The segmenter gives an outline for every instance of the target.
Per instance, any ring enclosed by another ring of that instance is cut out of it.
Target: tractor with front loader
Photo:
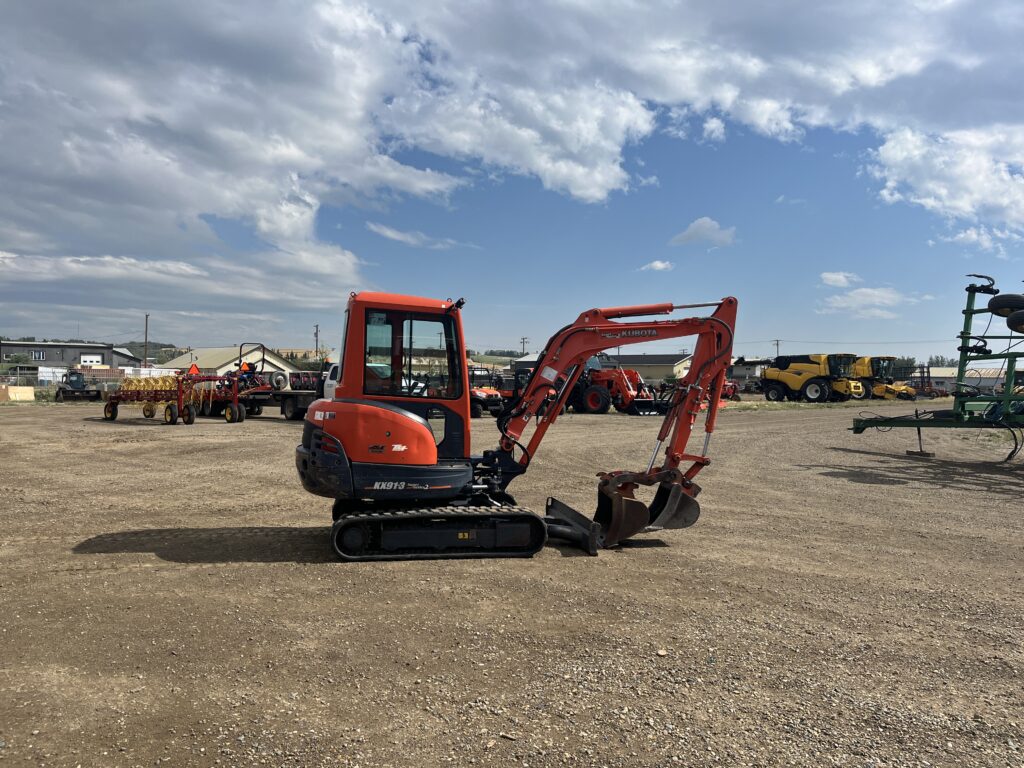
[[[97,387],[87,385],[84,372],[76,370],[70,370],[63,375],[60,382],[57,386],[55,397],[56,402],[62,402],[80,400],[97,401],[102,398],[102,391]]]
[[[551,337],[527,381],[496,418],[500,435],[495,448],[474,456],[470,448],[470,391],[461,316],[463,303],[383,293],[362,292],[350,294],[341,374],[333,398],[317,400],[309,408],[295,458],[299,478],[306,491],[333,500],[331,546],[344,560],[392,560],[417,558],[530,557],[550,539],[577,546],[592,555],[644,531],[683,528],[695,523],[699,514],[697,475],[710,464],[708,448],[730,357],[737,309],[735,297],[707,304],[676,305],[669,303],[587,310]],[[543,515],[518,505],[508,486],[530,468],[548,428],[556,422],[591,356],[610,347],[696,335],[691,369],[674,387],[650,460],[638,469],[600,472],[593,520],[551,497]],[[698,451],[687,447],[696,420],[702,410],[704,438]],[[634,495],[640,487],[655,489],[649,506]],[[706,308],[711,312],[660,319],[650,318]]]
[[[649,415],[659,413],[656,393],[645,381],[639,371],[624,368],[617,364],[604,365],[611,362],[607,355],[598,354],[588,362],[575,385],[567,403],[576,413],[588,413],[605,414],[613,407],[618,411],[631,415]]]

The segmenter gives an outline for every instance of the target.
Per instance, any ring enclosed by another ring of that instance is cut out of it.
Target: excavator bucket
[[[700,511],[700,504],[694,497],[699,489],[695,486],[690,486],[696,489],[694,494],[687,493],[681,485],[674,483],[661,483],[650,506],[651,521],[646,530],[656,530],[685,528],[693,525],[699,517]]]
[[[651,521],[651,514],[646,505],[641,501],[618,492],[608,493],[599,488],[597,508],[593,520],[602,528],[602,542],[604,547],[611,547],[645,529]]]
[[[585,549],[590,554],[596,554],[598,549],[613,547],[640,532],[682,528],[692,526],[699,518],[700,506],[695,497],[701,488],[691,482],[687,488],[681,484],[678,471],[655,473],[615,473],[603,475],[598,490],[598,501],[593,520],[587,518],[558,500],[549,497],[545,516],[549,537],[562,540]],[[658,481],[658,489],[650,506],[633,496],[636,485],[652,485]]]

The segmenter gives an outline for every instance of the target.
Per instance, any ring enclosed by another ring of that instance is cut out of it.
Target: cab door
[[[465,390],[465,373],[458,325],[451,314],[432,314],[381,308],[366,308],[365,313],[365,340],[362,396],[404,409],[426,420],[434,435],[439,459],[461,459],[469,456],[468,394]]]

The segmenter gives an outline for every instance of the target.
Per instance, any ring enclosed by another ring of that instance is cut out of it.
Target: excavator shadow
[[[662,539],[650,538],[646,539],[628,539],[620,542],[613,548],[599,550],[600,557],[626,553],[630,549],[639,549],[664,548],[671,546]],[[545,548],[557,550],[562,557],[590,557],[587,552],[571,544],[562,542],[554,539],[549,539]]]
[[[1018,462],[1000,463],[991,460],[965,462],[832,446],[831,450],[852,456],[864,457],[872,461],[871,466],[853,466],[841,463],[831,464],[799,464],[799,468],[816,471],[823,476],[846,480],[852,483],[881,486],[920,483],[940,488],[983,491],[1005,496],[1017,500],[1024,494],[1024,479]]]
[[[73,548],[73,553],[83,555],[142,553],[151,553],[166,561],[181,563],[268,563],[283,562],[304,563],[337,562],[337,557],[330,548],[330,528],[320,527],[255,527],[145,529],[101,534],[82,541]]]

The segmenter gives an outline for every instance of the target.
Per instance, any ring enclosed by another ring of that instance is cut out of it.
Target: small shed
[[[986,393],[990,393],[996,388],[1001,386],[1005,381],[1006,372],[1005,368],[968,368],[965,374],[964,384],[977,387]],[[956,384],[958,368],[954,367],[931,367],[930,371],[932,386],[953,392]],[[1019,376],[1016,381],[1020,382]]]

